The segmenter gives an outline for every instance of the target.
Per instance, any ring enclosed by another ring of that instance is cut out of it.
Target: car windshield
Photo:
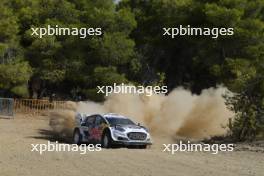
[[[135,125],[135,123],[129,119],[125,118],[110,117],[106,117],[107,120],[111,126],[118,125]]]

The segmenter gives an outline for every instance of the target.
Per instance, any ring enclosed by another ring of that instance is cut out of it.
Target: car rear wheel
[[[105,132],[102,138],[101,144],[103,148],[108,148],[112,147],[112,139],[109,133],[110,132]]]
[[[73,136],[73,141],[72,139],[73,144],[79,144],[77,145],[81,144],[81,136],[79,130],[75,130]]]

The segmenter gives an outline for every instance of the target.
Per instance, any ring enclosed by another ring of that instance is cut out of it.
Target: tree
[[[10,95],[23,96],[28,96],[28,89],[27,84],[30,78],[32,72],[30,67],[23,57],[23,49],[19,46],[17,32],[18,34],[18,29],[17,18],[13,14],[12,10],[5,6],[6,1],[1,1],[0,4],[0,89],[5,92],[4,96]]]
[[[243,135],[239,139],[244,139],[248,136],[252,136],[253,130],[255,137],[263,122],[263,107],[260,102],[263,102],[263,91],[259,88],[263,83],[260,65],[264,64],[264,37],[264,24],[263,20],[264,2],[260,0],[253,1],[247,0],[173,0],[169,1],[159,0],[125,0],[120,3],[120,7],[130,7],[136,18],[138,26],[133,32],[132,36],[135,40],[137,48],[143,56],[146,64],[153,68],[154,72],[164,72],[166,78],[165,82],[171,88],[178,86],[184,86],[190,89],[194,92],[199,93],[202,89],[215,86],[218,84],[223,84],[236,94],[233,98],[229,99],[228,104],[235,106],[231,109],[237,113],[237,119],[234,124],[238,129],[247,127],[250,130],[243,131]],[[164,27],[179,27],[179,25],[195,27],[207,27],[212,28],[217,27],[234,28],[234,36],[220,36],[215,39],[205,36],[201,37],[195,36],[178,36],[173,39],[162,35]],[[236,134],[236,129],[232,131]],[[241,125],[242,121],[244,125]]]
[[[129,78],[137,79],[136,72],[139,72],[140,64],[138,56],[134,49],[135,45],[134,41],[129,36],[132,30],[136,27],[136,23],[133,13],[127,8],[116,9],[116,3],[111,0],[98,1],[60,0],[56,1],[50,0],[39,0],[35,1],[31,0],[22,1],[12,0],[5,3],[5,6],[14,11],[12,16],[17,19],[18,30],[18,34],[20,38],[20,44],[24,50],[24,55],[30,65],[33,69],[33,75],[30,80],[30,84],[31,96],[37,97],[48,96],[54,93],[70,98],[71,91],[75,94],[81,94],[85,98],[94,97],[89,93],[87,96],[86,92],[95,92],[97,84],[103,84],[107,78],[98,76],[97,71],[104,67],[107,70],[109,75],[113,74],[114,79],[110,79],[113,76],[109,76],[108,84],[112,84]],[[103,36],[92,36],[82,39],[77,36],[44,36],[42,39],[31,35],[31,27],[47,27],[47,25],[63,27],[76,27],[78,28],[101,27],[103,32]]]

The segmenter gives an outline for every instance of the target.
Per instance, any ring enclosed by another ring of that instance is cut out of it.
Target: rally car
[[[136,125],[133,121],[126,117],[116,114],[111,114],[113,113],[103,115],[97,114],[89,115],[85,114],[77,113],[75,118],[76,124],[73,134],[73,144],[88,143],[100,143],[103,148],[109,148],[115,145],[136,146],[140,148],[146,148],[147,146],[152,144],[150,135],[148,129],[140,125],[141,124]]]

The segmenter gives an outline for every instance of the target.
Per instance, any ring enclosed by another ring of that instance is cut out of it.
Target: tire
[[[106,131],[102,137],[101,142],[101,146],[104,148],[111,148],[112,146],[112,139],[109,133],[109,132]]]
[[[81,135],[79,131],[80,130],[74,130],[72,141],[73,145],[74,144],[80,145],[81,143]]]

